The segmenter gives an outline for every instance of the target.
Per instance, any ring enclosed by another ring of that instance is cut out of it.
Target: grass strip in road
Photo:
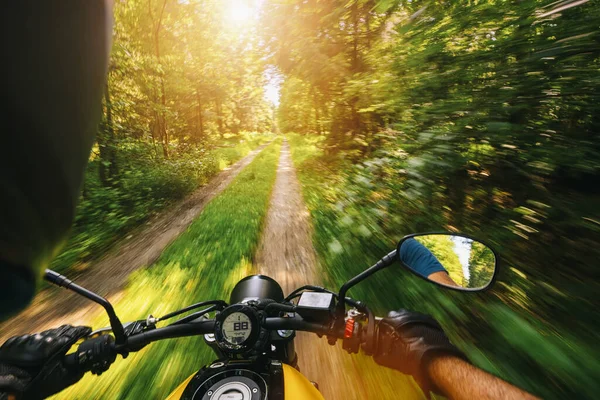
[[[527,293],[510,281],[498,282],[511,290],[493,290],[477,295],[439,289],[396,266],[379,273],[353,288],[348,294],[365,302],[378,314],[382,315],[391,309],[405,308],[430,314],[443,326],[452,342],[462,350],[475,365],[544,398],[574,398],[569,393],[582,394],[576,398],[596,398],[598,392],[593,385],[599,381],[589,372],[599,370],[596,346],[590,345],[579,332],[562,329],[558,332],[556,321],[536,321],[527,307]],[[327,157],[319,136],[288,134],[292,157],[302,185],[304,198],[310,211],[314,228],[313,242],[317,251],[324,279],[328,285],[334,288],[375,262],[390,250],[402,235],[421,230],[439,230],[431,226],[443,226],[443,222],[435,222],[435,213],[416,212],[414,207],[406,200],[391,204],[400,195],[390,191],[400,187],[390,183],[392,179],[403,179],[399,172],[377,178],[384,168],[370,169],[377,157],[353,166],[339,157]],[[378,397],[385,398],[397,398],[391,393]],[[551,388],[563,387],[567,395]],[[548,386],[545,382],[553,382],[554,386]],[[379,373],[374,369],[366,373]],[[433,211],[433,207],[421,209]]]
[[[132,274],[126,289],[114,307],[123,322],[145,318],[150,314],[158,316],[196,302],[211,299],[228,299],[231,290],[237,281],[253,271],[251,261],[259,242],[264,219],[267,213],[272,188],[275,180],[281,142],[277,140],[260,153],[253,162],[241,172],[224,192],[209,203],[201,214],[180,237],[167,247],[155,265],[148,269],[138,271]],[[99,377],[88,375],[77,384],[56,396],[57,398],[82,399],[155,399],[164,398],[181,382],[204,364],[213,360],[214,356],[201,337],[167,340],[153,344],[123,360],[119,357],[108,372]],[[108,324],[105,317],[89,322],[96,328]]]
[[[272,135],[255,133],[245,133],[226,140],[223,146],[184,155],[157,163],[142,164],[139,160],[127,166],[121,166],[125,171],[117,178],[118,184],[108,187],[101,185],[98,175],[98,161],[90,161],[85,178],[85,193],[77,209],[77,214],[73,228],[65,248],[52,262],[51,268],[61,273],[82,272],[123,238],[139,227],[152,216],[174,204],[201,186],[205,185],[222,170],[240,160],[260,145],[273,139]]]
[[[389,251],[385,239],[372,234],[368,237],[369,246],[366,246],[364,220],[363,216],[349,212],[340,219],[340,192],[343,191],[344,177],[338,171],[330,169],[340,166],[324,158],[324,153],[320,145],[323,137],[311,135],[300,135],[291,133],[287,135],[290,144],[292,160],[298,173],[304,199],[310,212],[314,230],[313,241],[319,260],[321,278],[331,290],[336,290],[350,278],[368,267]],[[411,377],[399,374],[382,367],[374,368],[369,356],[360,353],[347,358],[347,364],[353,363],[355,368],[360,372],[362,389],[371,397],[389,399],[398,398],[398,393],[402,393],[402,397],[408,399],[423,399],[420,389]],[[352,289],[352,295],[372,306],[376,303],[385,303],[384,299],[388,300],[390,296],[382,296],[378,290],[382,285],[373,284],[380,276],[374,276],[369,282]],[[353,238],[351,247],[341,238]],[[388,279],[394,278],[388,274]]]

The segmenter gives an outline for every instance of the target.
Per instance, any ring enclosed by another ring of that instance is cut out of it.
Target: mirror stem
[[[67,289],[73,291],[82,296],[102,306],[106,311],[109,317],[110,324],[114,334],[116,344],[125,344],[126,338],[123,327],[112,306],[108,300],[74,283],[63,275],[49,269],[46,269],[44,275],[45,280],[53,284]]]
[[[397,250],[393,250],[368,269],[359,274],[347,282],[340,288],[338,299],[345,299],[347,291],[354,286],[380,270],[388,267],[396,261],[397,257]],[[345,314],[345,301],[340,301],[337,306],[337,310],[338,324],[343,323]]]

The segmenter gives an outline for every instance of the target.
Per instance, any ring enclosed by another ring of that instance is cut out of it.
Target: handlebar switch
[[[333,314],[335,305],[334,302],[333,294],[327,293],[305,291],[302,294],[295,309],[298,314],[305,320],[311,322],[320,322],[329,321]]]
[[[100,375],[107,370],[114,361],[115,361],[117,353],[113,337],[109,335],[101,335],[99,337],[87,340],[82,343],[74,354],[68,356],[69,360],[68,364],[76,366],[79,369],[83,371],[90,371],[96,375]]]
[[[354,318],[349,318],[346,322],[343,341],[342,344],[343,349],[347,351],[350,354],[354,354],[358,353],[360,347],[361,337],[361,323],[356,322]]]

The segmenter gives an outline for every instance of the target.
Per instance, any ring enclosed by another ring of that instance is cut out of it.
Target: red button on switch
[[[348,339],[352,338],[354,332],[355,320],[352,318],[351,318],[346,321],[344,339]]]

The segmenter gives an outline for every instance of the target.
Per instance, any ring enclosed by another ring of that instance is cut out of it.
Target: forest
[[[319,277],[333,289],[387,254],[403,236],[418,232],[462,232],[488,243],[498,256],[499,272],[494,288],[476,295],[440,289],[394,266],[353,289],[352,295],[372,305],[378,316],[400,307],[431,314],[442,324],[450,339],[478,366],[544,399],[597,398],[600,391],[599,301],[600,217],[600,0],[468,0],[115,0],[113,42],[100,122],[70,240],[51,267],[66,274],[87,274],[97,261],[116,249],[160,215],[249,155],[258,154],[161,255],[153,265],[130,274],[114,305],[127,321],[211,298],[228,298],[234,283],[255,270],[254,259],[264,225],[284,143],[288,143],[310,219]],[[125,360],[100,377],[89,376],[56,398],[77,398],[93,390],[101,398],[155,398],[164,397],[212,355],[199,338],[160,343]],[[457,257],[451,254],[452,278],[467,283]],[[101,312],[85,315],[85,322],[95,327],[107,325]],[[470,262],[475,269],[492,255],[478,248]]]
[[[104,96],[102,120],[98,130],[97,143],[92,151],[74,231],[67,249],[55,260],[54,269],[63,270],[76,263],[83,267],[119,238],[169,203],[181,198],[258,145],[274,130],[274,107],[263,96],[267,65],[262,52],[255,48],[260,38],[255,34],[227,25],[228,19],[222,16],[229,11],[215,2],[181,2],[161,1],[119,1],[114,10],[113,45]]]
[[[502,268],[496,288],[474,300],[449,293],[439,293],[406,275],[395,277],[396,286],[389,288],[389,275],[362,291],[371,300],[395,298],[399,303],[433,314],[450,328],[455,341],[464,345],[480,366],[497,373],[545,398],[594,398],[599,388],[593,373],[598,370],[595,328],[600,324],[597,310],[598,274],[595,262],[600,230],[599,197],[599,127],[600,9],[597,2],[439,2],[353,1],[340,8],[335,2],[302,2],[275,8],[281,13],[276,32],[280,68],[289,78],[283,82],[278,113],[281,130],[297,132],[295,157],[305,184],[305,195],[315,222],[315,241],[331,283],[343,282],[349,269],[355,272],[407,233],[429,231],[462,231],[491,243],[500,255]],[[388,302],[379,301],[381,311],[390,308]]]

